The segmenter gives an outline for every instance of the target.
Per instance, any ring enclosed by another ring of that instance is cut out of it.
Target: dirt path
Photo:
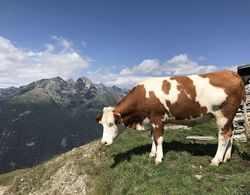
[[[0,195],[3,195],[5,191],[7,191],[9,187],[10,186],[0,186]]]

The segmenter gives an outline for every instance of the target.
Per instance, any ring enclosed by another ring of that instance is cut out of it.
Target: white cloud
[[[122,75],[119,73],[113,73],[108,70],[108,69],[105,70],[101,68],[96,71],[92,72],[87,72],[87,75],[85,75],[95,83],[102,83],[107,86],[111,86],[115,85],[117,86],[130,88],[136,83],[137,83],[143,79],[147,78],[147,76],[137,75]]]
[[[157,72],[158,72],[160,65],[158,60],[154,59],[148,59],[144,60],[138,65],[131,68],[126,68],[121,70],[120,74],[126,76],[124,75],[129,75],[138,74],[136,75],[155,74]]]
[[[163,65],[163,70],[167,71],[165,72],[169,72],[169,71],[174,75],[184,75],[197,74],[209,72],[214,71],[218,68],[217,67],[213,65],[199,65],[198,62],[195,61],[190,59],[187,54],[181,54],[176,56],[175,56],[169,60],[166,61]]]
[[[21,48],[16,46],[9,40],[1,36],[0,37],[0,87],[18,86],[26,84],[33,81],[38,80],[42,78],[48,78],[58,76],[65,78],[69,78],[82,68],[88,67],[91,60],[87,57],[83,57],[76,51],[72,42],[61,37],[53,36],[51,38],[54,42],[45,44],[45,49],[41,51],[34,51]]]
[[[217,67],[213,65],[201,65],[197,62],[189,58],[187,54],[180,54],[168,60],[161,64],[159,60],[153,59],[148,59],[144,60],[139,64],[129,68],[128,67],[123,69],[117,73],[112,73],[108,70],[100,69],[94,72],[89,72],[88,77],[96,82],[100,82],[109,85],[116,85],[129,88],[140,81],[151,76],[161,76],[180,75],[184,75],[197,74],[209,72],[217,70]]]
[[[140,64],[135,66],[131,68],[126,68],[121,70],[120,75],[149,75],[153,76],[160,75],[158,76],[171,75],[186,75],[204,73],[213,71],[217,69],[216,66],[210,65],[200,65],[195,61],[190,59],[187,54],[182,54],[175,56],[172,58],[161,64],[160,63],[159,61],[155,59],[151,59],[143,60]]]
[[[0,88],[14,86],[18,86],[27,84],[30,82],[44,78],[49,78],[57,76],[61,76],[62,78],[67,79],[76,75],[81,76],[82,69],[87,68],[93,60],[87,57],[81,56],[74,46],[74,43],[62,37],[51,36],[51,42],[45,44],[44,50],[36,51],[29,49],[25,49],[18,47],[9,40],[0,36]],[[146,59],[137,65],[119,70],[119,66],[111,65],[104,69],[100,68],[95,71],[88,71],[86,75],[88,77],[96,83],[103,83],[106,85],[116,85],[129,88],[140,81],[148,77],[155,76],[184,75],[196,74],[214,71],[218,68],[213,65],[202,65],[198,62],[192,59],[186,54],[179,54],[163,62],[156,59]]]

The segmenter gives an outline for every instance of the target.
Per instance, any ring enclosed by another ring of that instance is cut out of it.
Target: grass
[[[194,127],[190,130],[173,130],[169,129],[165,131],[164,156],[164,160],[162,164],[155,166],[148,157],[151,146],[151,139],[148,135],[129,129],[117,139],[113,145],[107,149],[106,154],[107,157],[102,169],[96,179],[96,186],[92,194],[204,194],[248,194],[250,190],[250,162],[239,157],[238,152],[247,150],[246,144],[241,144],[240,149],[234,149],[233,156],[231,161],[223,164],[219,167],[213,167],[209,166],[210,161],[215,154],[217,147],[217,141],[212,141],[201,144],[191,144],[184,138],[189,135],[209,135],[216,136],[214,120],[208,123]],[[202,179],[196,179],[197,175],[201,175]]]
[[[219,167],[212,167],[208,165],[215,154],[217,147],[217,140],[210,141],[197,144],[191,144],[186,138],[186,136],[193,135],[208,135],[216,137],[216,126],[213,120],[209,122],[195,127],[190,130],[182,130],[166,129],[164,137],[165,141],[163,145],[164,149],[164,161],[159,165],[155,165],[152,160],[148,157],[151,147],[151,137],[150,133],[145,133],[130,129],[127,129],[111,146],[103,148],[97,149],[97,145],[90,158],[84,158],[84,153],[81,149],[66,157],[62,157],[60,161],[47,161],[50,163],[45,163],[28,170],[22,170],[0,175],[0,185],[10,185],[15,180],[10,191],[18,193],[23,185],[20,179],[24,179],[26,182],[23,194],[26,194],[42,187],[57,170],[71,160],[77,165],[76,172],[77,175],[88,174],[89,178],[87,182],[88,194],[105,194],[109,195],[124,194],[206,194],[249,194],[250,190],[250,149],[249,145],[242,143],[234,143],[233,154],[232,158],[229,162],[221,164]],[[48,189],[50,185],[48,182]]]
[[[14,182],[16,178],[22,175],[27,172],[28,169],[19,169],[21,170],[16,170],[8,173],[2,174],[0,176],[0,186],[10,186]]]
[[[50,160],[51,161],[44,162],[34,167],[25,169],[16,170],[8,173],[2,174],[0,174],[0,185],[5,186],[11,186],[12,190],[12,192],[16,192],[18,194],[28,194],[28,193],[40,188],[43,184],[49,185],[49,179],[58,169],[58,168],[62,166],[67,159],[67,158],[63,159],[63,160],[58,162],[57,160],[55,163],[56,155],[55,157]],[[20,189],[24,184],[26,186],[25,189],[22,193],[19,193]]]

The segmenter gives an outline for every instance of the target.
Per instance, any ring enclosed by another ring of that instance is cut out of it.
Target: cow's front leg
[[[154,129],[153,130],[153,141],[156,147],[156,153],[155,164],[158,164],[162,162],[163,158],[163,130],[164,130],[163,126],[164,126],[162,122],[157,123],[157,122],[153,123],[152,125]],[[152,146],[153,148],[153,145]]]
[[[160,136],[157,140],[156,155],[155,164],[158,164],[162,162],[163,158],[163,145],[162,147],[163,143],[163,136]]]
[[[156,155],[156,146],[153,136],[152,139],[152,144],[151,151],[149,155],[150,158],[154,158]]]

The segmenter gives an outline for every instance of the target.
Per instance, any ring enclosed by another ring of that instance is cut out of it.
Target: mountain
[[[101,127],[95,121],[95,116],[104,106],[113,105],[128,92],[115,86],[111,87],[107,87],[102,84],[95,84],[87,78],[81,77],[75,81],[71,79],[66,81],[59,77],[49,79],[43,79],[18,88],[12,87],[0,90],[0,173],[10,171],[18,168],[27,167],[37,164],[52,157],[56,154],[62,153],[71,149],[74,147],[82,145],[101,136]]]

